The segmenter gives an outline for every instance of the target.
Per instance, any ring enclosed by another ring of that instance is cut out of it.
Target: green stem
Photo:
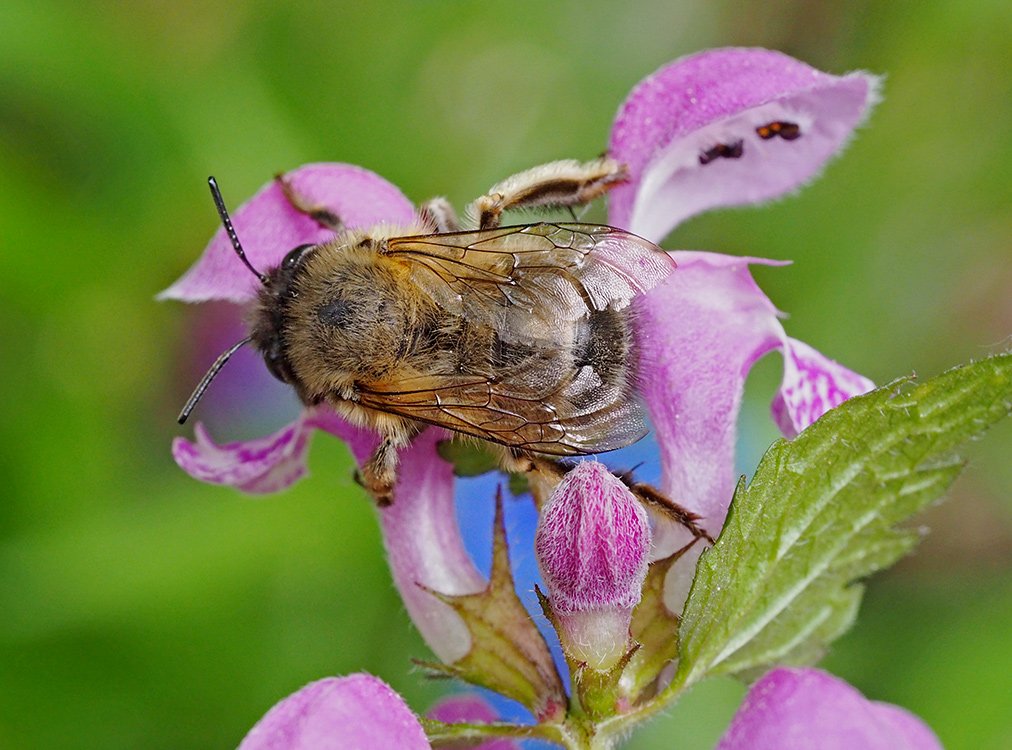
[[[505,723],[472,724],[462,723],[449,724],[426,718],[421,719],[429,740],[434,747],[445,747],[462,741],[475,742],[496,737],[508,737],[518,739],[537,739],[554,743],[568,750],[609,750],[613,747],[617,737],[627,733],[631,728],[671,705],[689,686],[683,676],[680,680],[676,675],[676,679],[651,700],[624,714],[603,718],[597,718],[584,713],[576,705],[577,713],[571,713],[565,722],[528,725]]]
[[[677,673],[672,682],[653,698],[632,710],[625,713],[604,719],[597,725],[599,732],[610,737],[626,733],[634,726],[646,720],[655,714],[670,707],[692,685]]]
[[[422,717],[421,721],[431,744],[436,748],[450,746],[460,742],[476,742],[496,737],[506,737],[518,739],[537,739],[554,743],[568,750],[608,750],[613,746],[614,735],[599,732],[597,725],[589,721],[570,720],[563,724],[555,723],[547,723],[534,725],[524,725],[505,723],[472,724],[460,723],[449,724]]]
[[[507,737],[521,739],[538,739],[555,743],[567,748],[578,748],[570,743],[566,726],[550,723],[531,725],[523,725],[507,723],[478,723],[474,724],[460,723],[446,723],[422,717],[421,721],[431,744],[435,747],[440,747],[463,741],[471,741],[487,739],[495,737]]]

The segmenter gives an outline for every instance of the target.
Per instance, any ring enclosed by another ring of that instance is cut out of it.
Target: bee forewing
[[[610,450],[631,444],[646,434],[642,404],[627,393],[614,393],[609,400],[598,400],[577,408],[566,396],[602,395],[585,385],[566,382],[533,389],[524,383],[509,379],[496,383],[467,377],[448,375],[412,379],[385,386],[363,388],[360,395],[360,405],[447,428],[460,433],[516,448],[557,456],[572,456]]]
[[[591,295],[594,309],[603,309],[610,307],[620,309],[629,303],[632,298],[653,288],[663,281],[675,269],[675,263],[668,254],[646,239],[611,227],[588,227],[580,225],[560,225],[560,229],[572,231],[576,233],[586,232],[594,241],[591,253],[588,257],[581,279],[585,287]]]
[[[505,308],[520,308],[547,323],[576,320],[596,310],[625,308],[636,295],[657,286],[675,266],[669,255],[647,240],[612,227],[602,225],[541,223],[479,231],[393,238],[388,241],[386,255],[410,264],[414,281],[448,311],[459,314],[500,321]]]

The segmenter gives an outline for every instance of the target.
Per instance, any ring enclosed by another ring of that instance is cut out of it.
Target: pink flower
[[[325,678],[309,684],[279,702],[252,728],[239,746],[239,750],[410,750],[429,750],[431,746],[418,719],[400,696],[381,680],[369,674],[360,673],[338,678]],[[496,719],[495,712],[477,695],[459,695],[445,699],[430,712],[431,718],[446,722],[490,723]],[[486,741],[474,746],[478,750],[516,750],[517,745],[509,739]]]
[[[611,192],[609,222],[658,242],[681,221],[707,209],[771,200],[797,189],[841,149],[876,99],[877,79],[861,72],[837,77],[816,70],[781,53],[767,50],[730,48],[707,51],[672,62],[637,85],[620,109],[610,137],[610,155],[628,165],[631,179]],[[783,381],[773,403],[774,419],[786,436],[793,437],[830,408],[873,387],[872,383],[785,334],[779,312],[750,277],[749,264],[779,265],[773,261],[676,250],[677,271],[639,302],[644,317],[639,328],[645,399],[661,450],[663,492],[702,518],[702,525],[715,537],[722,526],[736,478],[733,460],[737,419],[747,375],[753,364],[769,351],[780,350],[785,362]],[[681,611],[702,545],[697,545],[673,566],[666,582],[665,601],[673,613]],[[683,528],[662,520],[655,530],[653,558],[666,557],[692,539]]]
[[[629,649],[629,630],[633,609],[639,601],[646,572],[651,536],[647,513],[628,488],[601,463],[587,460],[571,470],[554,491],[542,510],[535,541],[535,551],[563,647],[569,657],[601,671],[615,665]]]
[[[423,587],[449,594],[475,593],[486,584],[465,550],[456,527],[451,468],[437,457],[434,448],[439,432],[431,429],[401,455],[398,486],[411,488],[402,501],[379,512],[394,577],[410,615],[434,652],[444,661],[453,662],[469,650],[469,635],[460,617]],[[278,492],[306,474],[306,457],[311,437],[318,429],[343,439],[360,462],[368,457],[377,443],[376,435],[347,423],[326,406],[304,409],[295,422],[262,439],[216,445],[200,423],[195,427],[196,443],[178,437],[173,444],[173,457],[186,472],[205,482],[230,485],[249,493]],[[348,228],[371,226],[381,222],[409,223],[415,214],[411,203],[393,186],[370,171],[346,164],[311,164],[287,174],[295,189],[310,199],[326,203],[340,213]],[[291,207],[274,181],[233,213],[233,221],[251,263],[261,269],[276,265],[290,248],[303,243],[324,241],[331,233]],[[254,298],[259,281],[238,261],[223,230],[219,230],[197,263],[160,297],[195,302],[218,298],[246,304]]]
[[[753,685],[716,750],[799,750],[813,748],[820,750],[941,750],[941,743],[919,718],[893,705],[870,701],[841,679],[815,669],[780,669],[772,670]],[[382,681],[365,673],[339,678],[327,678],[308,685],[279,702],[252,728],[238,750],[323,750],[343,748],[362,750],[428,750],[430,746],[419,722],[400,696]],[[494,719],[494,713],[478,698],[453,697],[431,712],[439,720],[486,723]],[[487,750],[508,750],[517,746],[509,740],[491,740],[478,746]]]
[[[686,57],[659,70],[637,86],[620,109],[610,138],[609,155],[628,165],[630,180],[610,193],[609,222],[659,242],[684,219],[708,209],[769,201],[798,189],[840,151],[875,99],[876,79],[864,73],[829,76],[775,51],[725,48]],[[673,253],[679,267],[664,283],[638,300],[642,389],[661,451],[662,490],[701,519],[711,535],[720,531],[734,487],[733,451],[744,382],[753,363],[772,350],[784,355],[784,377],[772,408],[776,424],[790,438],[845,399],[869,389],[872,383],[785,334],[778,311],[750,277],[749,264],[778,265],[771,261],[680,251]],[[451,664],[468,652],[471,636],[458,614],[428,591],[462,595],[482,590],[486,582],[465,552],[455,517],[452,472],[434,451],[441,432],[429,429],[401,454],[397,502],[379,512],[394,579],[417,626],[438,657]],[[721,750],[749,747],[884,747],[929,750],[940,746],[928,728],[901,709],[871,702],[841,681],[815,670],[777,669],[756,683],[720,745]],[[242,743],[245,750],[315,747],[429,747],[418,721],[397,695],[375,677],[358,675],[315,682],[276,705]],[[584,557],[551,560],[542,548],[543,565],[555,605],[575,611],[600,605],[616,610],[631,606],[642,569],[645,531],[637,511],[629,511],[593,464],[585,464],[561,493],[557,508],[572,506],[565,493],[587,498],[586,515],[561,524],[547,507],[542,540],[556,537],[553,525],[586,540],[589,528],[609,534],[622,526],[635,543],[618,555],[593,546]],[[372,452],[376,437],[343,421],[326,407],[314,407],[277,433],[259,440],[219,445],[198,425],[195,442],[177,438],[172,453],[181,467],[197,478],[255,493],[281,490],[305,474],[309,437],[319,429],[346,441],[360,463]],[[288,173],[296,191],[336,212],[351,229],[379,223],[406,224],[413,220],[413,205],[394,187],[372,172],[342,164],[315,164]],[[234,213],[234,223],[254,266],[267,270],[296,245],[325,241],[330,233],[292,209],[272,182]],[[188,301],[227,300],[242,304],[252,300],[258,282],[236,259],[221,229],[199,261],[161,296]],[[672,612],[680,611],[701,545],[672,567],[665,588],[665,604]],[[660,520],[654,529],[651,558],[665,557],[689,540],[683,529]],[[579,571],[599,573],[593,586],[580,586]],[[597,488],[574,486],[593,473]]]
[[[846,682],[820,670],[779,668],[769,672],[752,686],[727,731],[718,744],[716,750],[801,750],[811,748],[822,750],[941,750],[942,746],[931,730],[917,717],[894,705],[870,701]]]
[[[307,685],[275,705],[250,731],[239,746],[239,750],[325,750],[398,748],[402,750],[428,750],[430,746],[418,720],[400,696],[381,680],[367,674],[356,674],[341,678],[326,678]]]
[[[638,85],[620,111],[610,140],[611,155],[629,165],[631,180],[613,191],[609,221],[658,241],[679,221],[708,208],[766,200],[796,189],[838,151],[873,99],[874,79],[864,74],[830,77],[784,55],[764,50],[727,49],[703,53],[672,63]],[[750,278],[748,263],[763,261],[702,253],[676,252],[679,267],[666,282],[639,300],[642,391],[661,447],[662,490],[702,518],[712,535],[719,531],[733,490],[736,419],[748,370],[759,357],[775,348],[785,356],[784,380],[774,405],[778,425],[792,435],[847,397],[871,388],[871,383],[785,335],[775,308]],[[425,589],[456,595],[480,591],[486,583],[464,550],[453,506],[453,473],[434,451],[439,431],[427,430],[401,455],[396,504],[379,512],[394,579],[410,613],[431,648],[443,661],[454,662],[471,647],[467,630],[452,609]],[[195,442],[177,437],[172,450],[177,463],[195,478],[256,493],[278,491],[306,474],[306,455],[312,434],[320,429],[347,441],[359,462],[369,455],[376,438],[321,407],[305,409],[295,422],[263,439],[219,445],[198,425]],[[351,229],[380,223],[407,224],[413,219],[414,207],[394,186],[367,170],[343,164],[313,164],[287,174],[295,189],[309,200],[332,209]],[[233,222],[254,267],[270,269],[294,246],[326,240],[331,233],[292,208],[273,181],[233,213]],[[193,302],[217,299],[243,304],[253,300],[258,281],[236,258],[223,231],[219,230],[197,263],[161,296]],[[696,559],[689,553],[671,570],[665,599],[672,611],[680,610]],[[652,557],[663,557],[686,542],[681,527],[660,522],[655,530]]]

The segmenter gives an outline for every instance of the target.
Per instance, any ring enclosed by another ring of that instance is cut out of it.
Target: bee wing
[[[668,255],[649,241],[611,226],[570,223],[542,223],[485,230],[390,238],[382,253],[411,265],[412,280],[446,310],[501,326],[505,318],[520,312],[553,328],[598,310],[625,308],[636,295],[648,290],[667,277],[675,265]]]
[[[574,382],[587,374],[574,372],[572,377],[546,391],[513,381],[501,382],[463,376],[424,376],[397,383],[396,389],[373,385],[360,388],[358,404],[449,429],[463,434],[520,449],[557,456],[573,456],[610,450],[630,444],[646,434],[642,405],[633,397],[583,410],[567,408],[564,392],[581,389],[581,384]]]
[[[527,451],[564,456],[599,452],[625,446],[646,434],[643,408],[634,393],[626,308],[634,297],[661,282],[675,267],[669,256],[647,240],[609,226],[568,223],[543,223],[486,230],[390,238],[380,252],[390,259],[406,264],[412,281],[446,311],[491,330],[503,354],[494,365],[466,372],[450,368],[387,384],[360,384],[360,405],[452,429],[458,432]]]

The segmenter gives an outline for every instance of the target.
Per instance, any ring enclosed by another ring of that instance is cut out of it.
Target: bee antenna
[[[177,419],[179,424],[185,423],[192,411],[207,389],[210,383],[234,353],[243,346],[251,342],[252,338],[248,336],[232,346],[218,357],[200,381],[186,402]]]
[[[266,286],[269,282],[268,277],[252,266],[241,245],[226,208],[215,178],[210,175],[208,182],[212,196],[218,212],[227,234],[236,253],[247,268]]]

